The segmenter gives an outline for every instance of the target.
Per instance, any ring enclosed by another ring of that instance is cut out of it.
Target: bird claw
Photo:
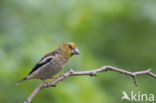
[[[66,77],[64,73],[63,72],[60,76],[60,77],[64,77],[65,78]]]
[[[90,71],[90,76],[93,76],[91,77],[96,76],[97,76],[97,73],[92,71],[91,73]]]
[[[44,82],[47,86],[47,88],[51,86],[51,82]]]
[[[64,78],[60,81],[65,81],[63,79],[66,77],[64,73],[63,73],[58,77],[62,77]]]
[[[49,77],[51,78],[47,78],[50,79],[57,79],[59,77]]]

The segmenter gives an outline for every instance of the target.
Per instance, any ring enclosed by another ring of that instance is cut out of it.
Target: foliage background
[[[41,81],[39,80],[32,80],[24,82],[20,85],[15,85],[15,82],[27,75],[35,63],[44,55],[52,50],[56,49],[62,42],[71,41],[76,43],[82,55],[72,57],[63,72],[66,72],[69,68],[73,68],[76,71],[95,69],[105,65],[111,65],[131,71],[135,71],[144,70],[148,68],[152,68],[152,72],[156,73],[156,18],[156,0],[23,0],[1,0],[0,3],[0,67],[0,99],[1,103],[22,103],[32,91]],[[135,87],[132,78],[113,72],[109,72],[105,73],[101,73],[95,78],[87,77],[72,77],[67,79],[63,82],[59,83],[56,88],[45,89],[39,92],[37,96],[33,99],[33,103],[120,103],[123,90],[130,94],[130,91],[145,93],[152,93],[156,95],[156,80],[148,76],[138,76],[137,79],[139,83],[139,87]],[[122,103],[129,103],[125,99]]]

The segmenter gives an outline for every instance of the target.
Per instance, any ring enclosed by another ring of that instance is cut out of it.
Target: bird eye
[[[70,45],[69,44],[69,48],[72,49],[72,46]]]

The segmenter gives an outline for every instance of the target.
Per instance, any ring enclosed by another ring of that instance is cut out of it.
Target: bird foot
[[[93,76],[97,76],[97,73],[93,71],[91,73],[90,71],[90,76],[93,77]]]
[[[64,77],[65,78],[66,77],[64,73],[63,73],[58,77]]]
[[[59,77],[49,77],[51,78],[47,78],[50,79],[57,79]]]
[[[63,73],[58,77],[62,77],[64,78],[60,81],[65,81],[63,79],[66,77],[64,73]]]
[[[44,82],[47,86],[47,88],[51,86],[51,82]]]

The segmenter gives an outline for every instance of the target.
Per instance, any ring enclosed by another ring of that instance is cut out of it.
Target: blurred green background
[[[23,82],[21,85],[14,84],[29,73],[37,61],[47,53],[57,48],[62,42],[72,41],[76,43],[80,51],[81,55],[72,57],[69,61],[65,69],[60,73],[67,72],[71,67],[76,71],[81,71],[95,69],[107,65],[115,66],[133,72],[150,68],[152,68],[152,72],[156,73],[156,1],[154,0],[1,0],[0,3],[0,103],[22,103],[30,94],[36,86],[42,82],[39,80],[32,80]],[[139,86],[135,87],[132,78],[115,72],[107,72],[103,73],[99,73],[97,77],[82,76],[80,77],[72,77],[68,78],[63,82],[58,83],[57,87],[55,88],[44,89],[39,92],[33,100],[32,103],[120,103],[123,89],[129,94],[131,91],[144,93],[148,94],[151,93],[156,95],[156,79],[153,78],[146,75],[138,76],[137,79]],[[125,99],[122,103],[129,103]]]

